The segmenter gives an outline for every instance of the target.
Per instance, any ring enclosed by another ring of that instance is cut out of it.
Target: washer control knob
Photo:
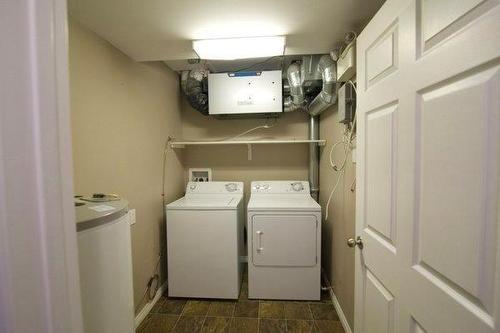
[[[295,182],[291,184],[293,191],[299,192],[303,190],[304,188],[303,184],[300,182]]]
[[[226,190],[229,192],[235,192],[238,188],[237,184],[235,183],[229,183],[225,185]]]

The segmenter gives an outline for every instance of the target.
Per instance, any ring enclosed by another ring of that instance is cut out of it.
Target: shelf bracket
[[[247,149],[248,149],[247,153],[248,161],[251,161],[252,159],[252,144],[247,144]]]

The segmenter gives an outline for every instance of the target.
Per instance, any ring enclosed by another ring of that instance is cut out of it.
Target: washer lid
[[[306,195],[278,195],[274,194],[266,195],[252,195],[248,204],[248,210],[259,211],[281,210],[294,211],[309,211],[320,212],[322,207],[308,194]]]
[[[236,209],[239,203],[242,199],[242,195],[188,195],[167,205],[166,208],[168,210],[232,210]]]

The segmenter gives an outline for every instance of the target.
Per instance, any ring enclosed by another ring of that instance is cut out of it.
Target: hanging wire
[[[342,179],[345,174],[345,170],[348,158],[353,149],[352,144],[355,137],[354,133],[356,129],[356,116],[355,116],[351,126],[351,124],[346,125],[342,138],[342,139],[332,145],[329,154],[329,160],[330,166],[334,172],[338,173],[336,181],[330,193],[326,204],[325,211],[325,221],[327,221],[329,216],[329,207],[334,194],[336,191]],[[334,149],[339,146],[343,147],[344,156],[339,164],[334,162],[333,155]],[[352,85],[357,96],[357,91],[354,83],[350,80],[345,83]],[[355,177],[353,183],[355,185]],[[351,185],[351,189],[354,187]]]

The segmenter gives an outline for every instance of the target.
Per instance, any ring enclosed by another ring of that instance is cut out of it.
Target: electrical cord
[[[216,141],[228,141],[236,139],[241,137],[245,135],[260,129],[269,129],[275,127],[277,124],[277,118],[274,118],[274,122],[271,124],[270,124],[266,121],[267,122],[263,125],[258,126],[245,131],[241,133],[234,136],[218,140]]]
[[[330,166],[334,171],[339,173],[336,180],[335,184],[330,193],[326,204],[325,211],[325,221],[328,221],[329,213],[329,207],[334,194],[336,191],[342,179],[345,174],[345,169],[349,155],[352,151],[352,142],[355,137],[354,133],[356,129],[356,116],[351,124],[347,124],[342,139],[332,145],[329,154],[329,160]],[[343,146],[344,156],[340,164],[336,164],[333,159],[333,153],[335,148],[341,145]],[[351,84],[357,96],[357,91],[354,83],[350,80],[345,83],[347,84]],[[351,189],[354,187],[351,183]],[[355,183],[355,177],[353,183]]]
[[[137,313],[138,308],[142,303],[147,295],[149,303],[155,296],[159,288],[160,282],[160,278],[157,272],[162,258],[166,248],[165,244],[161,249],[157,259],[156,263],[144,292],[135,309]],[[165,186],[166,180],[165,176],[166,166],[166,160],[168,149],[168,145],[173,139],[173,137],[169,136],[166,141],[164,147],[163,153],[162,176],[162,194],[161,192],[162,200],[162,209],[165,221],[165,208],[166,203],[165,198]]]

